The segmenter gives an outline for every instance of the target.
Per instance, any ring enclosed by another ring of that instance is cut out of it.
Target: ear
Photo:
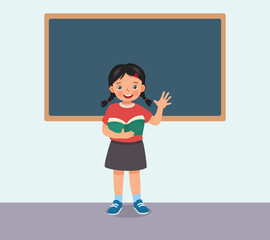
[[[144,92],[145,90],[145,85],[142,85],[141,92]]]
[[[110,86],[109,88],[110,92],[114,93],[114,91],[113,86]]]

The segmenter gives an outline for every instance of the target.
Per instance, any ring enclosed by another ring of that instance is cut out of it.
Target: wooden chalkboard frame
[[[226,117],[226,88],[225,79],[226,75],[225,71],[226,63],[226,25],[226,15],[221,13],[215,14],[200,14],[160,13],[119,13],[101,14],[97,13],[85,14],[52,14],[48,13],[44,15],[45,25],[45,49],[45,69],[44,73],[45,81],[45,109],[45,121],[101,121],[102,116],[53,116],[49,115],[49,20],[52,19],[220,19],[221,21],[221,116],[163,116],[161,121],[225,121]]]

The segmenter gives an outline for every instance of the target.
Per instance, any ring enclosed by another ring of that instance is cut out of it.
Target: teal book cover
[[[140,115],[130,119],[127,123],[121,119],[117,118],[109,118],[108,123],[108,125],[109,129],[115,132],[120,133],[123,128],[125,132],[133,131],[134,132],[134,136],[137,135],[142,135],[145,123],[145,120],[143,116],[141,115]]]

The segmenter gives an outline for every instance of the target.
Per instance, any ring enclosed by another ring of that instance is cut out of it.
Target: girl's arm
[[[123,128],[121,133],[117,133],[110,130],[107,125],[103,123],[102,130],[103,134],[108,137],[111,138],[116,138],[114,139],[119,138],[124,139],[129,138],[134,136],[134,132],[130,131],[125,133]]]
[[[154,100],[154,101],[156,104],[158,108],[157,107],[157,111],[155,115],[151,117],[151,119],[149,121],[150,124],[154,125],[158,125],[161,121],[162,119],[163,109],[167,106],[171,104],[171,102],[168,103],[168,101],[171,97],[170,95],[169,97],[169,92],[165,95],[165,92],[164,90],[162,94],[162,95],[159,101]],[[164,98],[164,94],[165,96]]]

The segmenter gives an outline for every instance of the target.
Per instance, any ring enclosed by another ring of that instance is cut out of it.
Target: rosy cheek
[[[122,97],[123,95],[123,91],[120,91],[118,89],[115,93],[117,97]]]
[[[139,91],[137,90],[133,90],[133,94],[134,96],[138,96],[139,95]]]

